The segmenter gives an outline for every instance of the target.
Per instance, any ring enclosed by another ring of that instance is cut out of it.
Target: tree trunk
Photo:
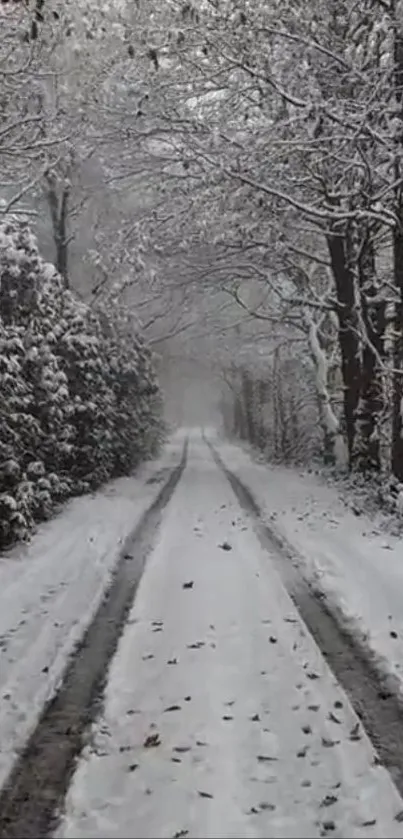
[[[315,372],[315,382],[318,405],[319,419],[323,436],[323,460],[326,465],[336,465],[342,467],[346,465],[344,456],[345,444],[340,431],[339,421],[333,410],[330,398],[328,384],[328,363],[325,351],[320,343],[318,326],[310,316],[306,314],[305,318],[308,335],[310,350]]]
[[[254,393],[253,382],[247,371],[242,371],[242,399],[245,418],[247,441],[253,445],[255,444],[254,402],[253,397]]]
[[[59,199],[57,188],[57,182],[53,177],[49,176],[47,180],[48,188],[46,193],[51,215],[53,237],[55,246],[56,254],[55,264],[57,269],[64,281],[65,288],[69,288],[68,263],[68,241],[67,224],[68,216],[69,186],[63,185],[62,191]]]
[[[347,241],[347,231],[345,236],[335,234],[327,236],[327,242],[335,284],[337,296],[337,310],[339,323],[338,336],[341,358],[341,367],[344,393],[343,398],[344,418],[348,451],[349,466],[351,469],[352,462],[356,423],[356,413],[359,399],[360,387],[360,377],[359,340],[355,307],[354,280],[353,273],[349,265],[346,251]]]
[[[391,464],[393,473],[399,480],[403,481],[403,385],[402,377],[403,369],[403,194],[401,184],[395,188],[395,210],[398,221],[393,233],[394,282],[398,296],[398,300],[395,306],[393,359],[394,372],[393,377],[393,400]],[[394,50],[394,63],[395,67],[394,80],[394,85],[396,104],[399,108],[401,119],[403,115],[403,39],[397,19],[395,25]],[[400,149],[396,148],[394,178],[398,185],[401,178]]]
[[[273,453],[276,460],[280,457],[280,432],[279,409],[279,376],[278,372],[279,362],[279,350],[276,348],[273,361],[273,389],[272,393],[273,405]]]
[[[394,281],[399,297],[398,301],[395,305],[394,330],[393,363],[394,370],[393,375],[393,397],[391,465],[393,473],[399,480],[403,482],[403,421],[402,417],[403,407],[403,380],[402,376],[403,358],[403,206],[400,206],[399,225],[395,230],[393,237]]]
[[[267,385],[264,379],[259,379],[257,382],[257,399],[258,403],[257,410],[257,444],[260,450],[263,451],[266,445],[266,431],[264,423],[264,407],[266,403],[266,397]]]
[[[361,472],[379,471],[381,466],[380,453],[380,442],[378,430],[378,419],[383,407],[383,394],[382,371],[380,363],[384,355],[384,337],[386,322],[384,300],[377,299],[377,285],[376,281],[374,245],[368,229],[362,242],[358,262],[358,272],[361,302],[361,312],[366,335],[362,354],[361,377],[361,390],[356,415],[356,434],[353,455],[353,466]]]

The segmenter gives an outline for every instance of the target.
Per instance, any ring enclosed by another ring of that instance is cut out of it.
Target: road
[[[253,526],[200,434],[190,440],[186,468],[164,513],[131,610],[108,674],[102,713],[94,724],[68,790],[57,836],[66,839],[81,837],[316,837],[403,836],[403,802],[349,702],[295,608],[281,580],[274,557],[259,542]]]

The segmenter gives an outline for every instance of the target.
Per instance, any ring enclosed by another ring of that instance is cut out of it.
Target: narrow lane
[[[181,459],[173,469],[152,503],[124,544],[109,586],[78,647],[67,664],[58,692],[45,707],[38,723],[0,794],[0,839],[35,839],[49,835],[54,826],[54,814],[67,788],[76,757],[81,751],[88,726],[96,713],[109,662],[114,652],[133,601],[136,589],[159,526],[163,509],[168,502],[180,478],[186,461],[187,445],[185,440]]]
[[[94,726],[66,798],[66,809],[56,836],[65,839],[92,837],[214,837],[403,836],[403,803],[388,774],[381,765],[352,708],[305,627],[282,584],[271,555],[261,547],[249,521],[202,438],[191,440],[187,466],[175,493],[166,510],[156,545],[147,563],[129,619],[110,669],[103,712]]]

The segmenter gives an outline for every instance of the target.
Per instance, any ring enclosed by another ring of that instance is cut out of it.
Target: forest
[[[251,443],[269,460],[287,463],[320,461],[361,478],[403,483],[403,5],[401,0],[270,0],[140,0],[91,3],[87,0],[1,0],[0,17],[0,547],[21,538],[68,497],[93,490],[111,477],[130,473],[140,461],[156,452],[169,424],[178,422],[177,404],[165,385],[183,360],[195,371],[185,386],[197,388],[198,369],[212,384],[225,434]]]

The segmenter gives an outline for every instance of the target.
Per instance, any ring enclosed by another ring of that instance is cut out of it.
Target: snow
[[[372,655],[383,673],[397,677],[403,696],[403,544],[401,538],[382,532],[381,521],[362,513],[358,516],[347,508],[339,491],[318,476],[290,468],[257,463],[243,448],[220,441],[218,447],[220,455],[228,467],[250,488],[262,511],[267,524],[291,549],[296,560],[305,577],[327,596],[327,605]]]
[[[261,548],[226,479],[215,464],[206,444],[192,436],[186,469],[166,512],[127,624],[109,671],[102,714],[94,725],[67,794],[66,809],[56,835],[61,839],[92,837],[296,837],[331,835],[340,837],[403,836],[403,826],[395,819],[403,804],[386,771],[374,762],[374,752],[348,701],[307,632],[279,578],[272,558]]]
[[[172,468],[180,460],[182,441],[175,438],[166,447],[160,459],[143,465],[134,477],[122,478],[109,483],[99,492],[70,501],[55,519],[41,526],[28,545],[18,546],[0,558],[0,584],[1,598],[0,621],[0,737],[0,787],[6,780],[17,754],[35,725],[43,705],[53,694],[60,680],[68,657],[88,626],[107,585],[123,544],[159,491],[161,484],[157,482],[146,483],[163,468]]]

